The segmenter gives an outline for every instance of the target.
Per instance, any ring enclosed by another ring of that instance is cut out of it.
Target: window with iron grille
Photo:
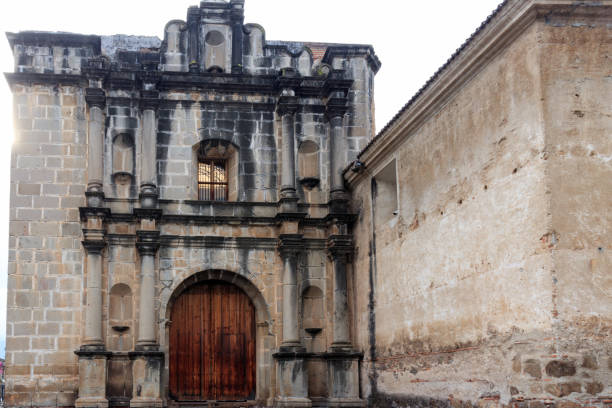
[[[227,161],[222,159],[201,160],[198,164],[198,199],[205,201],[227,201],[228,197]]]

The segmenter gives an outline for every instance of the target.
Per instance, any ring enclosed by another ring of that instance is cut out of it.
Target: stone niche
[[[112,176],[118,198],[129,198],[131,187],[134,181],[135,159],[135,144],[133,135],[126,132],[118,133],[113,139],[112,148]]]
[[[225,25],[206,25],[203,29],[203,60],[205,71],[214,73],[231,72],[231,31],[229,26]]]

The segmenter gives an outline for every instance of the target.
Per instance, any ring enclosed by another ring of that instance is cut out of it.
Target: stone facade
[[[230,282],[248,295],[256,310],[256,392],[249,404],[264,406],[364,406],[359,394],[357,364],[362,355],[352,348],[349,327],[345,259],[352,246],[348,233],[347,199],[341,173],[373,136],[373,78],[380,66],[371,46],[267,41],[262,26],[244,23],[244,0],[204,2],[188,10],[187,20],[167,23],[164,39],[118,36],[106,37],[34,32],[7,34],[15,56],[15,73],[6,74],[14,94],[16,129],[12,160],[9,288],[7,406],[148,407],[173,405],[169,395],[169,332],[172,303],[191,285],[208,280]],[[229,156],[227,202],[198,200],[198,160],[212,151]]]
[[[416,407],[420,406],[541,407],[610,406],[612,400],[611,193],[612,70],[609,62],[612,1],[507,0],[376,138],[373,129],[373,79],[380,66],[371,46],[267,41],[262,26],[244,23],[244,0],[204,2],[188,10],[187,20],[167,23],[163,41],[156,38],[31,32],[7,34],[15,55],[15,72],[6,75],[14,94],[16,133],[12,156],[7,351],[7,406],[14,407],[176,406],[169,394],[172,308],[183,293],[202,282],[227,282],[247,295],[255,310],[256,387],[252,399],[223,406],[338,407]],[[227,201],[203,201],[198,194],[198,162],[209,156],[227,160]]]

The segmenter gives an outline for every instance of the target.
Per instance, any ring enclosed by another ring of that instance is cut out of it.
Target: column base
[[[135,408],[163,408],[163,401],[160,399],[143,399],[135,398],[137,399],[132,399],[130,402],[130,407]]]
[[[330,398],[327,402],[327,407],[332,408],[361,408],[366,407],[366,401],[361,399],[339,398]]]
[[[83,345],[79,350],[75,351],[79,358],[78,362],[79,366],[79,386],[78,390],[80,398],[75,401],[75,408],[105,408],[109,406],[106,396],[107,360],[112,353],[105,351],[103,345],[90,344],[92,345]]]
[[[327,355],[328,363],[329,407],[364,407],[366,403],[359,398],[359,372],[358,364],[359,360],[362,356],[361,354],[351,350],[341,351],[337,348],[333,348]]]
[[[153,407],[155,408],[164,406],[161,399],[161,373],[164,357],[164,353],[159,351],[154,351],[138,350],[140,351],[130,352],[129,356],[132,361],[133,398],[130,403],[130,407]],[[147,345],[157,349],[158,345]],[[138,346],[144,346],[143,344]]]
[[[104,399],[96,398],[89,398],[86,397],[82,398],[78,398],[75,402],[75,408],[108,408],[109,404],[108,400]]]
[[[312,403],[308,396],[308,379],[304,357],[301,352],[295,352],[281,351],[274,354],[276,360],[277,380],[279,395],[276,399],[275,406],[280,407],[311,407]]]
[[[312,403],[310,399],[306,398],[281,397],[277,397],[274,403],[274,407],[300,408],[312,408]]]

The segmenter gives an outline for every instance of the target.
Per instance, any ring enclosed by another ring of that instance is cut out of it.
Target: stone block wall
[[[12,153],[7,334],[7,366],[6,403],[11,406],[29,406],[34,401],[43,406],[64,406],[73,403],[78,385],[77,357],[73,353],[80,343],[81,329],[81,304],[83,299],[81,231],[78,207],[84,205],[86,154],[86,113],[82,89],[72,86],[47,86],[33,84],[13,86],[15,117],[15,136]]]

